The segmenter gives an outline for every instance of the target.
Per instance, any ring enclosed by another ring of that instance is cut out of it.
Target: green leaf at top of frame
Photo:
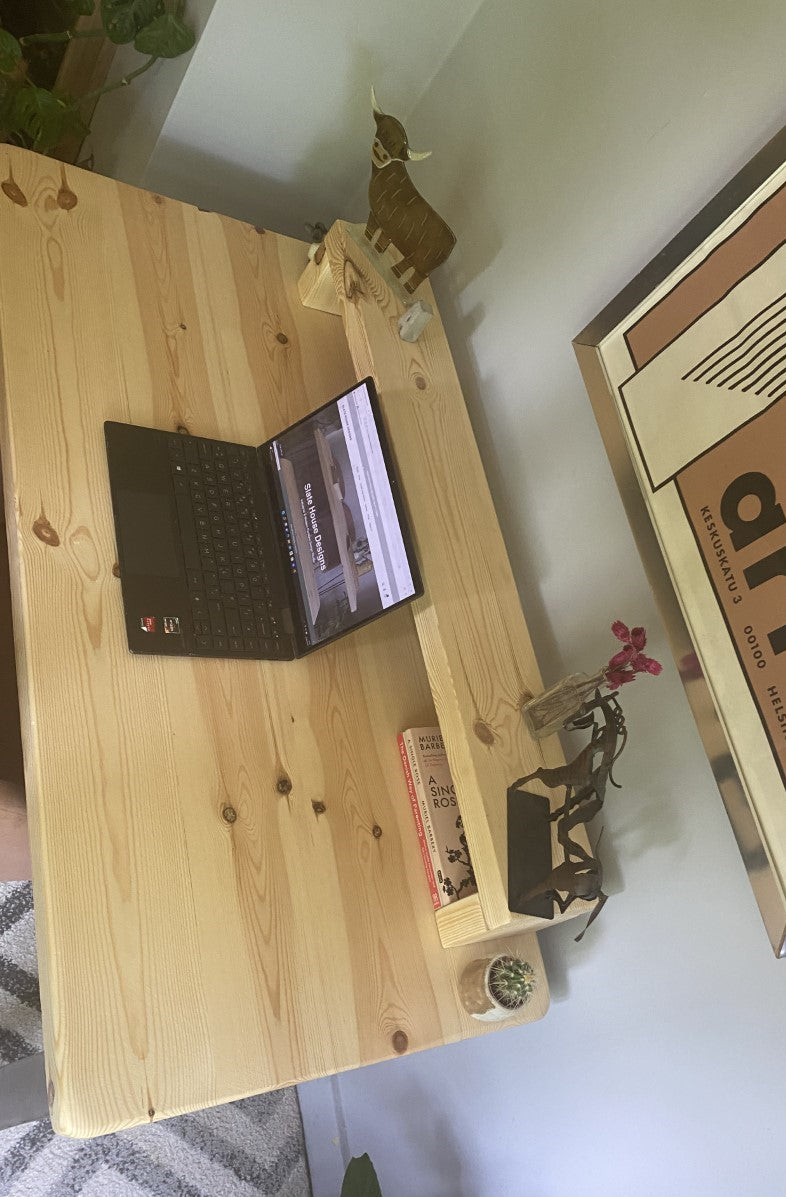
[[[18,40],[6,30],[0,28],[0,73],[10,73],[14,71],[22,58],[22,49]]]
[[[116,44],[126,44],[132,42],[140,31],[163,13],[165,0],[101,0],[101,12],[102,20],[108,39]]]
[[[368,1154],[364,1153],[361,1157],[353,1157],[346,1169],[341,1191],[341,1197],[382,1197],[381,1191],[375,1170]]]
[[[195,43],[195,33],[180,17],[172,13],[164,13],[138,32],[134,42],[135,49],[141,53],[158,58],[175,58],[191,50]]]

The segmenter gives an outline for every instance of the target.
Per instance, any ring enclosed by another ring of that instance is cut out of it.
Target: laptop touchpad
[[[140,575],[175,578],[183,576],[183,559],[175,535],[174,521],[175,517],[171,501],[165,494],[125,490],[119,490],[116,497],[119,517],[118,523],[123,553],[123,565],[126,573]]]

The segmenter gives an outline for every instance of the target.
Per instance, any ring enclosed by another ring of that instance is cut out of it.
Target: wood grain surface
[[[20,151],[0,146],[0,252],[1,444],[31,839],[47,1066],[55,1130],[83,1138],[495,1029],[469,1019],[458,1002],[457,977],[478,948],[441,949],[397,753],[397,731],[434,720],[434,706],[410,609],[402,609],[297,663],[273,663],[132,657],[125,641],[102,425],[109,418],[257,444],[351,384],[357,376],[337,317],[301,307],[296,285],[306,257],[303,244]],[[501,736],[500,708],[519,699],[521,677],[506,683],[501,701],[491,665],[486,683],[479,677],[478,711]],[[520,949],[539,971],[539,991],[518,1021],[539,1018],[548,1006],[548,988],[535,935],[504,941],[505,949]]]
[[[553,766],[565,761],[557,736],[537,742],[528,735],[521,714],[521,704],[543,688],[540,674],[463,396],[430,284],[424,284],[416,295],[430,303],[436,314],[414,345],[397,337],[397,322],[404,309],[346,223],[336,221],[325,242],[356,374],[372,374],[379,392],[413,526],[416,549],[426,583],[424,596],[413,604],[414,618],[458,797],[478,885],[478,895],[442,909],[435,915],[445,945],[479,940],[504,930],[548,926],[548,921],[510,914],[507,904],[507,786],[543,765]],[[576,902],[563,917],[574,918],[591,908]],[[530,787],[548,793],[534,781]]]

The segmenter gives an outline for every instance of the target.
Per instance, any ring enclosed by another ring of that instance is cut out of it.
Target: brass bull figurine
[[[433,270],[447,259],[456,242],[455,234],[415,188],[408,176],[406,162],[421,160],[429,156],[431,151],[420,152],[410,149],[405,129],[396,118],[380,111],[372,86],[371,94],[376,130],[372,151],[372,174],[368,192],[370,211],[364,235],[372,243],[379,232],[375,248],[381,254],[392,244],[403,257],[392,268],[394,275],[401,279],[411,271],[403,286],[411,295]]]

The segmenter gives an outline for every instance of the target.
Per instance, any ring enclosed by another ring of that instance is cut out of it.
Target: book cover
[[[410,728],[399,736],[400,751],[426,872],[435,909],[476,892],[475,880],[454,785],[450,772],[441,733],[438,727]]]

